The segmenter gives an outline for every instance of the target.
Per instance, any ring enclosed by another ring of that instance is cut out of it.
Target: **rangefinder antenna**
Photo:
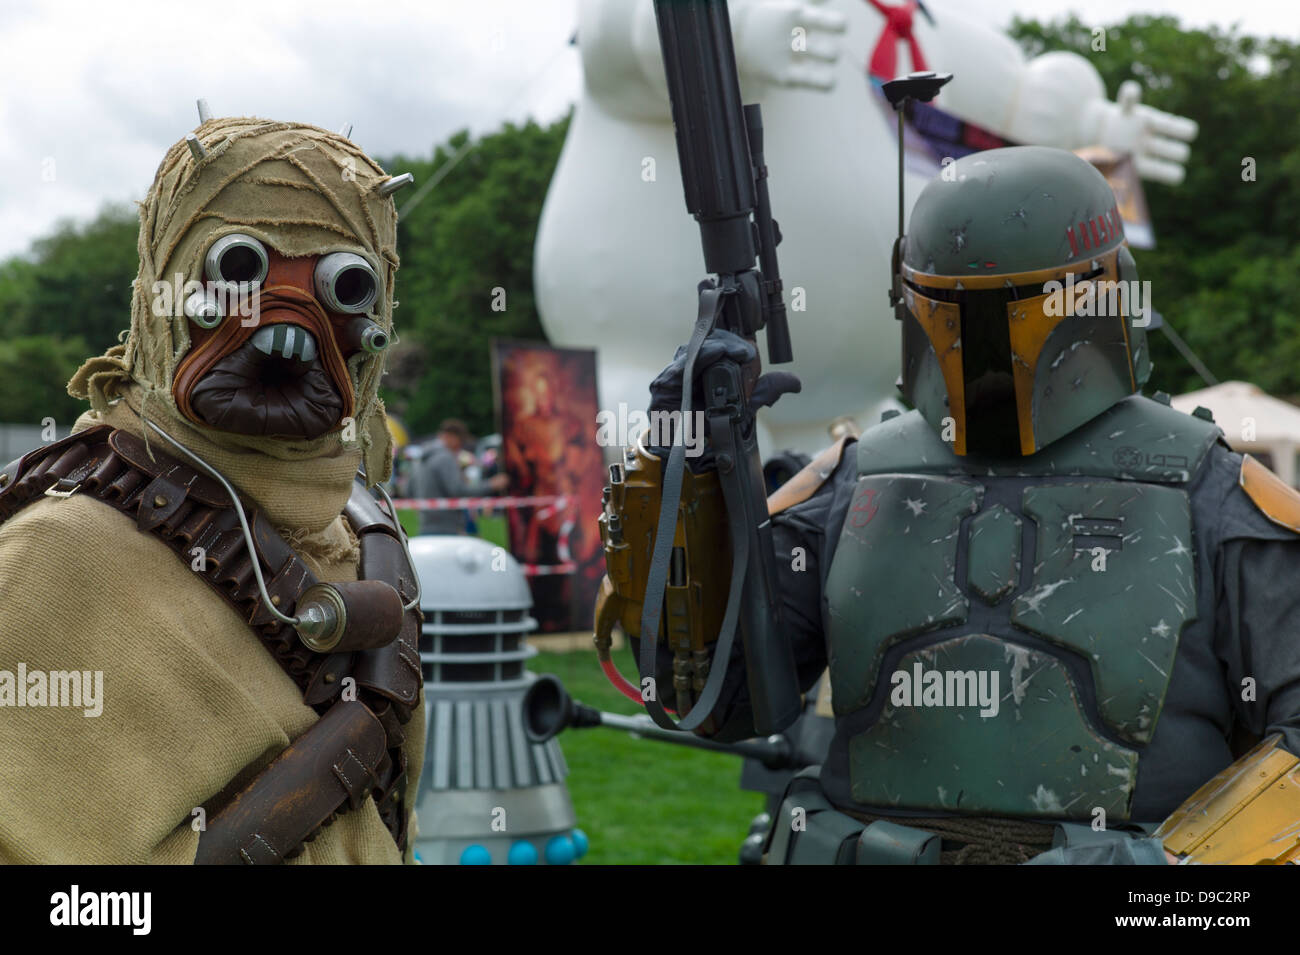
[[[952,79],[952,74],[924,71],[912,73],[883,83],[882,89],[887,99],[896,112],[898,125],[898,229],[892,257],[892,270],[893,280],[890,293],[890,305],[896,309],[902,301],[901,269],[902,242],[905,230],[904,219],[904,207],[905,105],[910,100],[929,102],[936,96],[941,88]]]

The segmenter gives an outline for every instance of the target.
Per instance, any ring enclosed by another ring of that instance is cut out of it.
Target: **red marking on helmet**
[[[984,261],[984,268],[995,268],[998,264],[994,261]]]
[[[1088,223],[1091,228],[1093,243],[1099,247],[1102,243],[1098,235],[1098,230],[1097,223],[1101,217],[1096,217]]]
[[[1079,253],[1078,245],[1076,240],[1073,226],[1067,227],[1067,237],[1069,241],[1071,250],[1071,258],[1076,257]]]
[[[864,527],[871,522],[880,507],[874,501],[880,489],[872,488],[862,488],[856,495],[849,517],[851,526],[858,528]]]
[[[1081,221],[1078,225],[1079,233],[1083,243],[1083,247],[1086,249],[1090,248],[1087,226],[1085,222]]]

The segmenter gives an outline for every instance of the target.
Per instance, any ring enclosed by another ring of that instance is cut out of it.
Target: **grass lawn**
[[[632,737],[620,731],[595,728],[565,731],[559,738],[570,772],[567,782],[580,826],[590,838],[590,851],[584,862],[602,864],[734,864],[752,818],[764,808],[763,795],[739,790],[741,758]],[[592,652],[542,653],[528,663],[531,671],[558,675],[575,699],[610,712],[634,714],[640,709],[608,684]],[[615,655],[626,674],[633,663],[625,650]]]
[[[620,731],[597,728],[564,732],[559,738],[570,772],[567,782],[580,826],[588,835],[591,849],[583,862],[602,864],[734,864],[752,818],[764,808],[763,794],[740,791],[741,758],[632,737]],[[585,652],[541,653],[528,664],[533,672],[556,674],[576,699],[601,709],[630,715],[641,711],[606,682],[593,649]],[[479,518],[479,536],[505,547],[505,518],[491,515]],[[399,518],[412,536],[418,528],[416,511],[399,510]],[[630,655],[625,650],[615,655],[626,674],[635,672]]]

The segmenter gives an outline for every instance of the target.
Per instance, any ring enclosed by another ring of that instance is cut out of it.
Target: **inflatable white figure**
[[[1101,77],[1084,57],[1056,51],[1028,61],[1012,39],[934,0],[919,11],[914,0],[890,7],[875,0],[731,0],[731,19],[744,100],[762,102],[773,211],[785,238],[779,249],[795,359],[804,390],[762,413],[764,454],[784,447],[813,452],[829,443],[827,425],[845,414],[866,427],[893,401],[899,363],[897,326],[888,305],[889,259],[897,221],[896,122],[867,73],[885,79],[920,68],[952,72],[954,77],[932,104],[966,132],[966,151],[1014,142],[1070,148],[1100,144],[1132,157],[1142,176],[1176,185],[1197,124],[1138,104],[1138,84],[1124,84],[1117,103],[1107,102]],[[601,406],[644,409],[648,383],[688,337],[696,306],[696,282],[704,276],[697,226],[686,212],[651,0],[581,0],[578,31],[585,83],[543,210],[535,250],[536,297],[548,336],[556,346],[597,346]],[[938,167],[920,165],[905,176],[908,206]]]

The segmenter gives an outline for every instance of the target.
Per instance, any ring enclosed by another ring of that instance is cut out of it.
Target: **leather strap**
[[[229,498],[217,482],[127,432],[100,425],[32,451],[0,472],[0,523],[41,496],[89,495],[133,519],[139,529],[162,541],[241,616],[319,714],[328,714],[336,707],[347,676],[355,678],[359,702],[385,737],[380,757],[369,766],[367,792],[373,794],[381,816],[400,849],[406,846],[404,727],[418,702],[422,676],[417,649],[422,618],[417,607],[404,613],[400,633],[388,646],[359,653],[318,654],[304,646],[291,626],[276,619],[262,603],[252,567],[257,560],[276,608],[290,617],[301,594],[318,580],[257,508],[242,500],[256,548],[250,553]],[[360,579],[389,581],[407,603],[417,594],[416,579],[402,546],[400,525],[382,510],[358,480],[344,513],[361,543]],[[243,861],[278,861],[298,847],[286,844],[284,833],[300,830],[305,822],[272,832],[273,838],[249,843]],[[355,794],[348,793],[315,822],[319,807],[303,803],[308,832],[328,823],[333,814],[355,805]],[[333,799],[337,772],[320,776],[322,799]],[[301,739],[326,740],[321,720]],[[353,762],[339,755],[341,771],[349,774]],[[269,792],[279,792],[284,784],[271,781]],[[256,778],[266,777],[278,760]]]
[[[641,642],[638,668],[642,680],[655,675],[661,615],[683,481],[685,447],[682,441],[675,440],[664,468],[660,510],[647,581],[640,630]],[[653,697],[645,702],[646,711],[657,725],[668,730],[691,731],[701,726],[711,717],[720,695],[735,636],[741,590],[748,563],[747,535],[732,514],[729,519],[732,539],[739,542],[733,561],[728,600],[710,671],[703,689],[692,710],[679,721],[674,721],[660,702],[657,687]],[[723,308],[725,289],[701,288],[697,318],[685,357],[681,406],[682,428],[692,415],[694,364],[700,350]]]
[[[318,833],[344,804],[357,808],[378,782],[376,771],[386,755],[384,728],[367,707],[359,702],[339,702],[282,753],[206,825],[199,842],[195,864],[261,864],[282,862]]]

